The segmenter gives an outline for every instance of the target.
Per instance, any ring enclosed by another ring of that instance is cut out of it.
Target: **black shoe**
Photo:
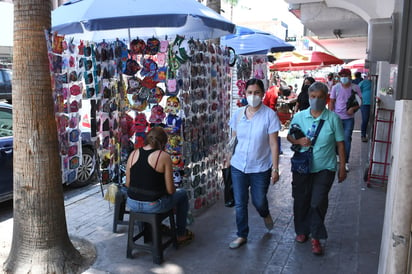
[[[229,201],[225,203],[225,207],[233,207],[235,204],[233,200],[231,201]]]

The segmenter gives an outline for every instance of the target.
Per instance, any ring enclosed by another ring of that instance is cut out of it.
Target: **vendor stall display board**
[[[83,100],[90,100],[92,105],[90,115],[91,133],[96,141],[96,146],[100,159],[101,179],[103,183],[114,182],[121,183],[122,175],[120,166],[125,163],[131,150],[142,146],[145,135],[152,126],[163,126],[168,133],[169,139],[166,150],[171,156],[174,172],[174,180],[177,187],[185,187],[188,191],[192,211],[197,211],[208,207],[219,198],[220,182],[220,170],[226,159],[225,147],[228,139],[228,118],[230,114],[230,87],[231,80],[228,50],[203,41],[188,40],[180,36],[171,41],[158,39],[154,37],[146,40],[136,38],[130,42],[129,47],[121,41],[95,43],[82,42],[77,46],[54,33],[51,48],[60,48],[50,52],[51,71],[54,84],[53,94],[56,104],[56,117],[62,116],[68,119],[57,119],[61,141],[67,136],[67,148],[76,144],[76,137],[68,123],[73,117],[73,126],[80,122],[77,114]],[[68,170],[75,167],[76,150],[69,151],[62,149],[61,154],[64,160],[68,159]]]

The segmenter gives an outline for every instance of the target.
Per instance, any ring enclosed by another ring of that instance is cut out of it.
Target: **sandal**
[[[184,246],[190,244],[194,238],[194,233],[187,229],[186,228],[186,233],[185,238],[182,239],[177,241],[179,247],[180,246]]]

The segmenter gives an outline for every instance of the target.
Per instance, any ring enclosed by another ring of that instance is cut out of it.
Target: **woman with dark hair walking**
[[[229,244],[229,248],[235,249],[246,243],[249,231],[248,220],[248,211],[249,189],[252,203],[264,221],[265,226],[270,231],[273,227],[273,221],[269,211],[267,196],[266,197],[270,182],[274,183],[279,180],[279,150],[277,139],[280,128],[280,122],[275,112],[261,102],[265,92],[264,86],[262,81],[258,79],[249,79],[246,84],[246,93],[248,105],[239,109],[233,116],[229,123],[233,133],[237,138],[238,142],[231,160],[231,164],[233,187],[235,202],[237,233],[237,238]]]
[[[315,79],[312,77],[306,77],[303,82],[300,93],[298,95],[295,107],[295,112],[301,111],[308,108],[309,106],[309,100],[308,89],[311,84],[315,82]]]

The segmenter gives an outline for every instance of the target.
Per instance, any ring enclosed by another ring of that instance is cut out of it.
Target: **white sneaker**
[[[238,237],[238,238],[230,243],[229,248],[232,249],[236,249],[238,248],[247,242],[247,239],[246,238]]]
[[[345,163],[345,168],[346,172],[349,172],[349,164],[347,163]]]

